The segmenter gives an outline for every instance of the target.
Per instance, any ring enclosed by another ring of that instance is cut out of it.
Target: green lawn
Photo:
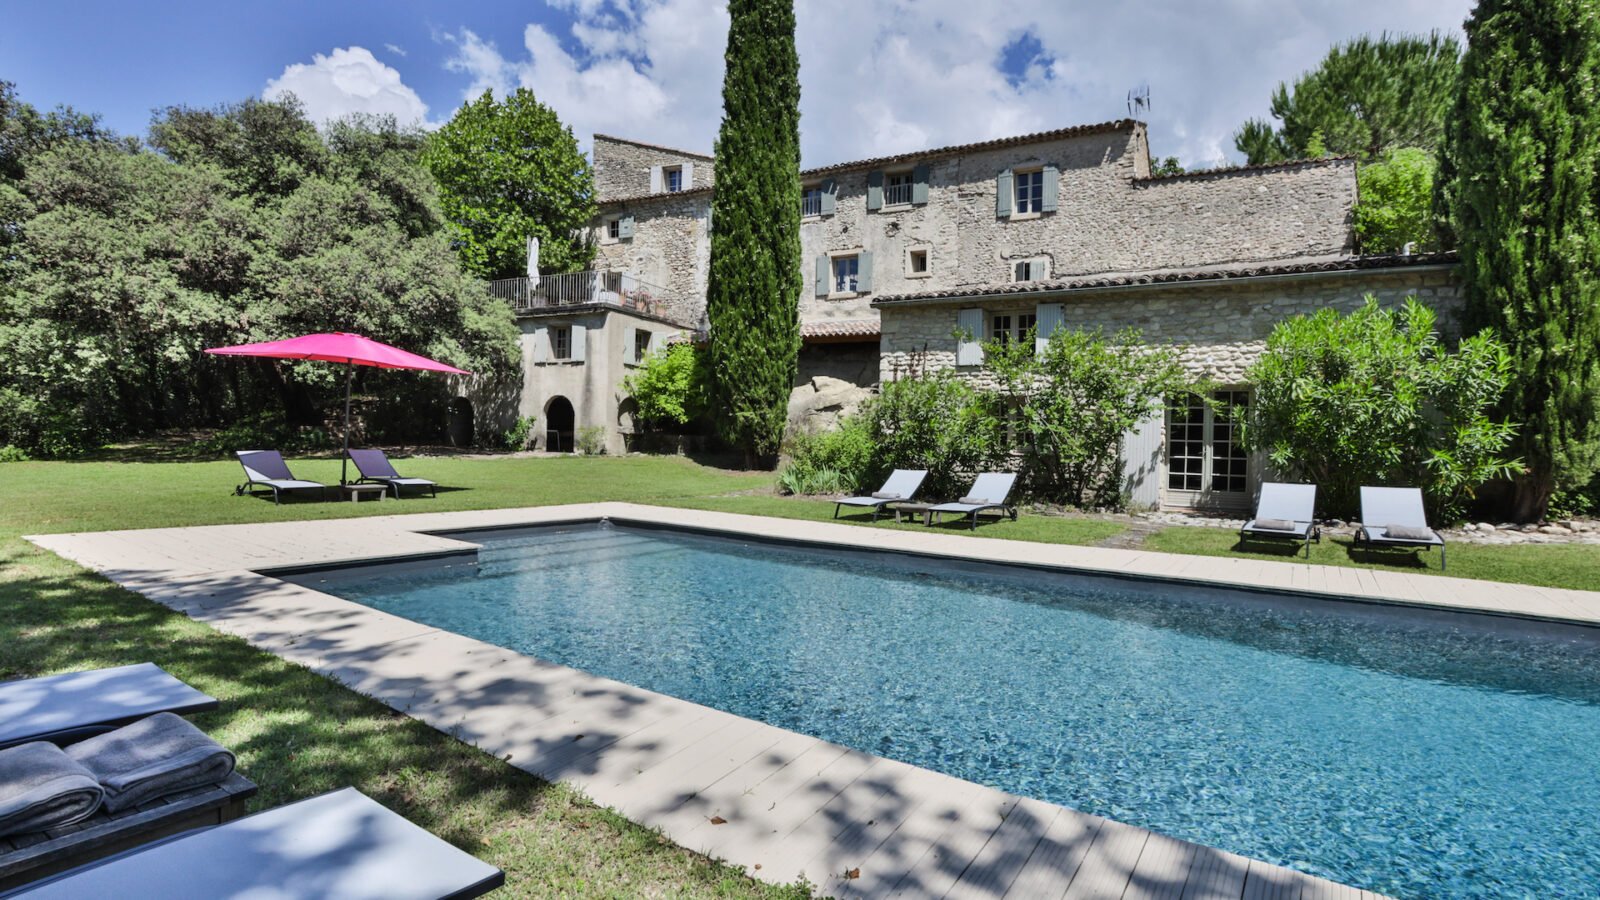
[[[242,770],[262,786],[255,807],[271,806],[351,784],[401,813],[508,872],[507,896],[791,897],[808,895],[806,887],[773,888],[687,851],[592,804],[566,787],[542,781],[333,683],[144,599],[20,539],[22,534],[512,507],[599,500],[625,500],[791,518],[829,520],[832,503],[772,496],[770,473],[727,473],[680,458],[434,458],[400,461],[401,471],[437,480],[446,487],[437,498],[376,503],[288,502],[232,496],[240,474],[235,462],[45,462],[0,464],[0,679],[149,660],[224,701],[221,710],[198,717],[201,726],[238,752]],[[1571,587],[1600,586],[1600,548],[1589,546],[1452,546],[1450,575]],[[976,535],[1061,543],[1090,544],[1122,532],[1123,524],[1089,517],[1024,515],[1019,521],[984,525]],[[1234,533],[1211,528],[1168,528],[1147,540],[1153,550],[1233,556]],[[298,476],[330,483],[338,480],[338,460],[292,461]],[[1312,562],[1358,566],[1343,542],[1327,541],[1313,549]],[[1413,554],[1390,557],[1407,570],[1417,565]],[[1429,571],[1437,572],[1437,554],[1422,555]],[[868,526],[860,515],[841,519]],[[880,522],[876,527],[923,528]]]
[[[1316,564],[1427,573],[1486,580],[1588,590],[1600,590],[1600,546],[1572,544],[1487,545],[1451,542],[1448,549],[1449,570],[1441,572],[1439,551],[1391,550],[1374,553],[1355,548],[1348,537],[1324,537],[1320,544],[1311,544],[1310,562]],[[1210,556],[1276,558],[1302,560],[1297,548],[1250,543],[1248,551],[1238,551],[1238,534],[1232,530],[1209,526],[1169,527],[1147,538],[1144,546],[1152,550]]]

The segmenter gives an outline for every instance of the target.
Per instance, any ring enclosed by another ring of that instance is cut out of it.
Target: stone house
[[[1354,160],[1331,159],[1152,176],[1145,124],[1123,120],[809,169],[802,172],[802,351],[790,422],[796,428],[825,426],[880,384],[915,369],[947,367],[983,379],[982,340],[1046,336],[1055,328],[1140,329],[1148,341],[1177,345],[1186,366],[1220,385],[1226,399],[1239,406],[1250,401],[1243,375],[1275,324],[1287,316],[1327,307],[1354,309],[1372,292],[1388,303],[1416,294],[1451,323],[1459,304],[1454,258],[1445,255],[1358,256],[1351,224],[1357,196]],[[707,156],[597,134],[593,162],[601,212],[595,224],[596,272],[580,276],[603,289],[586,294],[596,308],[545,307],[525,318],[525,333],[584,324],[590,353],[619,352],[621,361],[585,370],[580,378],[532,349],[523,407],[542,410],[559,389],[587,398],[580,423],[604,424],[620,448],[628,401],[620,393],[622,373],[653,338],[703,329],[714,167]],[[1208,405],[1180,400],[1127,436],[1124,446],[1126,490],[1138,507],[1246,507],[1262,475],[1262,461],[1243,452],[1233,423]],[[635,337],[618,341],[598,334],[620,327]]]

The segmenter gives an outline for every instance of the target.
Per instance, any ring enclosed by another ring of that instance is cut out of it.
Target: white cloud
[[[287,65],[280,77],[269,80],[263,91],[263,98],[274,99],[292,92],[302,103],[309,118],[316,122],[324,122],[354,113],[393,115],[400,124],[424,123],[429,109],[414,90],[404,84],[398,71],[379,61],[365,47],[353,46],[348,48],[336,48],[326,55],[314,54],[311,64],[297,63]]]
[[[797,5],[802,84],[802,148],[806,166],[1125,117],[1127,90],[1148,83],[1154,105],[1148,112],[1153,152],[1196,167],[1234,157],[1231,134],[1244,119],[1266,115],[1271,88],[1314,66],[1333,43],[1364,33],[1441,30],[1457,33],[1472,0],[1222,0],[1214,3],[1168,0],[1121,4],[1076,0],[1017,0],[998,16],[991,5],[960,0],[808,0]],[[467,95],[527,86],[571,124],[585,147],[595,131],[709,152],[718,126],[727,17],[725,0],[545,0],[574,21],[563,37],[535,24],[526,27],[520,51],[506,54],[464,29],[449,39],[457,46],[448,66],[471,77]],[[1042,44],[1043,54],[1010,80],[995,65],[1009,43],[1028,32]]]
[[[408,54],[405,49],[393,43],[385,43],[384,48],[390,53],[402,57],[406,57]]]

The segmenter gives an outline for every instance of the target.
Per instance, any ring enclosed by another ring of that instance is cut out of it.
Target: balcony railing
[[[491,294],[512,304],[515,311],[522,313],[596,304],[603,304],[660,315],[669,293],[667,289],[646,282],[628,273],[587,271],[583,272],[541,276],[536,279],[525,277],[493,280],[490,284]]]
[[[913,183],[909,180],[892,182],[884,188],[884,205],[889,206],[911,204],[913,199]]]

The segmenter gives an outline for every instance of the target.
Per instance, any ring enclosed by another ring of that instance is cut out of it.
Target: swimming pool
[[[1591,630],[1176,585],[1128,582],[881,554],[833,552],[629,527],[576,526],[471,536],[484,545],[476,565],[304,574],[294,580],[386,611],[535,656],[871,752],[1399,897],[1592,896],[1600,879],[1600,640]]]

